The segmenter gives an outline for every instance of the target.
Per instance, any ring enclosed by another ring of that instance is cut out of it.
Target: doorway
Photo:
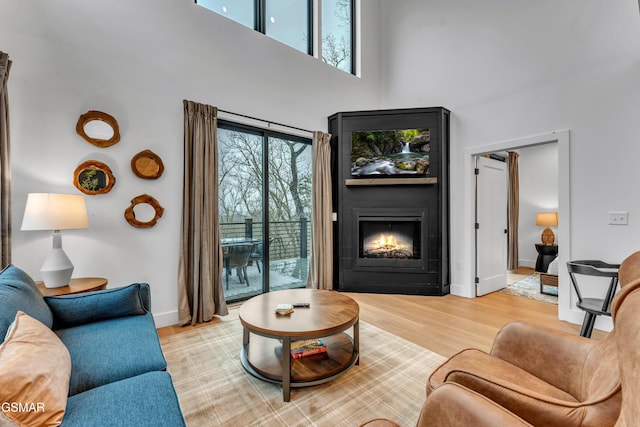
[[[464,152],[469,166],[465,168],[465,192],[468,202],[465,209],[466,218],[464,241],[467,252],[464,257],[463,274],[467,281],[456,290],[459,295],[471,297],[475,296],[475,262],[476,257],[475,240],[475,217],[474,166],[475,156],[487,153],[510,150],[554,142],[558,144],[558,214],[559,224],[557,232],[557,237],[560,242],[564,242],[559,248],[558,253],[559,265],[565,265],[571,258],[570,217],[570,187],[569,180],[570,176],[569,159],[569,130],[564,130],[535,136],[501,142],[484,146],[470,148]],[[560,268],[558,282],[559,297],[558,302],[558,315],[560,320],[565,320],[575,323],[581,323],[581,312],[572,309],[570,286],[568,274],[565,269]]]
[[[558,143],[552,142],[479,156],[476,171],[477,190],[476,207],[478,213],[476,239],[482,250],[477,252],[478,262],[477,275],[478,279],[477,292],[479,296],[508,287],[502,292],[557,304],[557,298],[541,293],[541,273],[547,273],[546,265],[544,269],[538,252],[541,247],[541,232],[544,227],[537,226],[537,214],[542,213],[556,213],[558,206]],[[545,286],[546,293],[558,291],[553,287]],[[557,268],[554,262],[552,276],[557,279]],[[549,247],[551,252],[557,251],[557,244]],[[507,252],[512,258],[506,263]],[[510,201],[509,194],[513,195],[514,200]],[[548,261],[550,257],[543,257]]]

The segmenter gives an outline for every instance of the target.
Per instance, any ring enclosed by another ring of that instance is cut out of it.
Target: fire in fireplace
[[[381,266],[393,266],[397,267],[408,266],[413,266],[411,261],[422,260],[422,244],[421,240],[422,232],[422,216],[408,216],[404,215],[390,216],[386,215],[380,216],[363,215],[358,217],[358,257],[358,265]]]
[[[414,258],[412,241],[406,236],[398,234],[392,233],[389,234],[381,233],[379,237],[368,237],[363,243],[363,258],[386,258],[409,259]]]

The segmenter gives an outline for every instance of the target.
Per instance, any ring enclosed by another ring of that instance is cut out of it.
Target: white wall
[[[113,288],[137,281],[151,283],[153,311],[159,326],[177,323],[177,274],[182,185],[183,99],[191,99],[232,111],[312,130],[326,130],[328,116],[338,111],[375,108],[379,105],[378,45],[378,2],[363,2],[362,78],[352,76],[194,4],[193,0],[150,0],[94,2],[79,0],[2,0],[0,7],[0,50],[8,53],[13,62],[9,82],[11,119],[13,190],[13,262],[39,280],[39,268],[50,248],[52,238],[48,232],[19,231],[27,192],[56,192],[79,193],[72,184],[73,172],[81,162],[91,159],[107,162],[117,179],[113,190],[105,195],[87,197],[91,228],[64,232],[64,248],[76,266],[74,277],[105,276]],[[89,110],[100,110],[115,116],[120,126],[122,141],[110,148],[98,149],[74,133],[79,115]],[[156,226],[150,229],[136,229],[126,223],[123,214],[132,198],[145,192],[157,198],[166,211]],[[130,157],[144,149],[151,149],[163,159],[166,171],[158,181],[140,180],[130,171]]]
[[[537,258],[537,252],[534,245],[541,242],[541,235],[543,228],[535,225],[536,214],[540,212],[558,212],[558,148],[556,143],[547,143],[518,149],[519,157],[519,184],[520,192],[518,237],[519,265],[534,268]],[[555,235],[557,245],[561,244],[558,238],[557,227],[551,227]]]
[[[488,0],[480,2],[457,0],[400,0],[381,3],[383,54],[383,107],[444,106],[452,110],[451,161],[452,288],[471,294],[473,287],[470,261],[465,244],[469,205],[464,198],[464,168],[469,165],[464,152],[476,147],[566,129],[570,130],[570,214],[571,242],[560,242],[569,246],[572,259],[598,258],[611,262],[619,261],[640,247],[640,198],[634,196],[640,170],[637,166],[640,100],[640,17],[636,0],[605,2],[598,0]],[[629,226],[607,225],[607,211],[629,211]],[[560,308],[560,318],[581,320],[581,313],[571,309],[568,297]],[[561,284],[561,292],[569,290],[566,281]]]

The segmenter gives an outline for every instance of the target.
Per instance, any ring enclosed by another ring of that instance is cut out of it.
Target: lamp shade
[[[21,230],[55,230],[88,228],[89,224],[84,196],[80,195],[41,193],[29,193],[21,226]]]
[[[558,224],[558,216],[557,212],[548,212],[544,213],[536,213],[536,225],[539,226],[546,226],[544,227],[557,226]]]

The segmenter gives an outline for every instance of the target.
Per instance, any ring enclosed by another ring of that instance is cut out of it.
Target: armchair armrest
[[[434,390],[429,396],[423,406],[416,427],[447,427],[470,426],[481,427],[518,426],[532,426],[513,413],[485,397],[457,383],[445,382]]]
[[[527,371],[535,376],[560,389],[573,394],[572,384],[582,375],[581,371],[587,358],[596,345],[597,341],[560,331],[519,322],[511,322],[504,326],[498,333],[494,341],[490,354]]]
[[[45,301],[53,313],[53,330],[109,319],[134,315],[144,315],[150,311],[150,289],[147,283],[137,283],[124,287],[84,293],[61,296],[45,297]]]

